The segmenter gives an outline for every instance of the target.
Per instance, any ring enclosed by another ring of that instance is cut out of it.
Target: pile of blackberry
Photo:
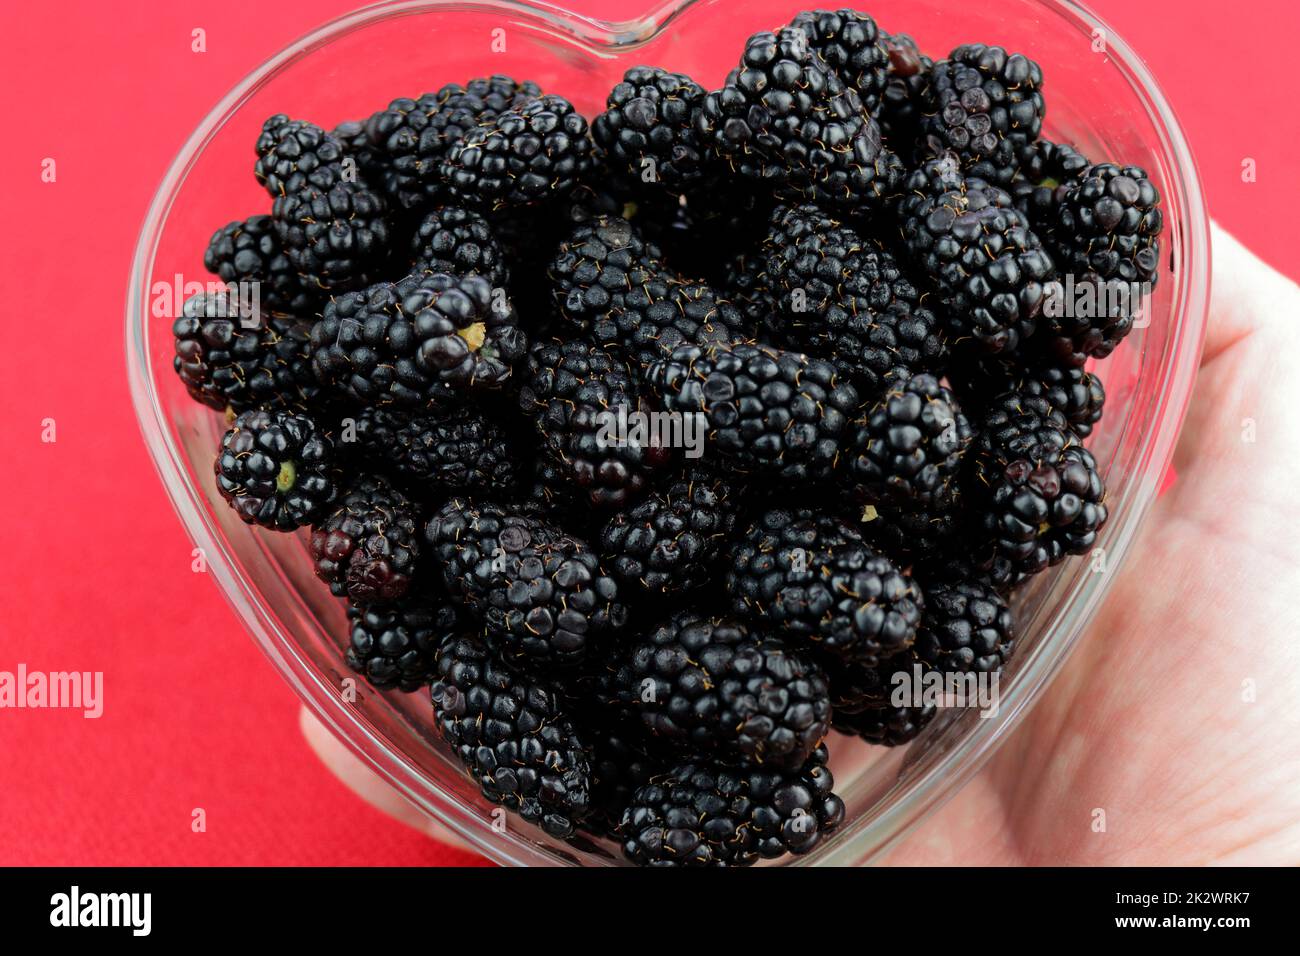
[[[1163,224],[1156,183],[1138,166],[1092,160],[1043,134],[1051,84],[1026,54],[970,42],[936,58],[861,12],[808,10],[749,38],[718,89],[662,66],[636,65],[611,87],[603,109],[585,116],[559,91],[503,75],[460,80],[332,127],[276,114],[262,127],[253,172],[272,198],[267,208],[215,230],[203,261],[216,280],[174,320],[175,370],[192,398],[228,416],[214,463],[216,488],[244,523],[303,534],[317,574],[345,605],[339,656],[376,689],[429,694],[429,721],[484,796],[556,840],[608,840],[638,865],[745,865],[824,846],[846,815],[827,762],[841,735],[888,747],[922,736],[944,705],[898,693],[898,675],[996,675],[1015,659],[1015,591],[1035,574],[1095,547],[1108,513],[1105,480],[1085,442],[1101,418],[1106,393],[1091,363],[1115,350],[1135,323],[1134,301],[1080,310],[1067,292],[1157,280]]]

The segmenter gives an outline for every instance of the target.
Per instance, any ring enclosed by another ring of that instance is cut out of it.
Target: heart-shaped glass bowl
[[[219,585],[260,646],[317,717],[417,806],[496,862],[522,864],[607,864],[621,859],[610,843],[566,844],[492,810],[434,734],[426,694],[378,693],[352,677],[343,660],[345,612],[312,575],[305,535],[279,535],[243,525],[215,491],[211,462],[225,423],[220,415],[192,402],[172,370],[171,325],[188,282],[207,283],[201,257],[210,233],[231,219],[269,211],[269,200],[251,176],[252,146],[265,116],[282,112],[330,127],[346,119],[363,118],[398,96],[415,96],[449,82],[498,72],[535,80],[593,117],[626,68],[645,63],[687,73],[708,87],[720,84],[749,34],[785,23],[801,8],[795,0],[679,0],[634,21],[600,22],[540,3],[405,1],[368,6],[309,33],[262,65],[219,102],[189,139],[161,183],[138,241],[127,304],[127,354],[132,394],[146,442],[172,501]],[[947,710],[909,746],[888,751],[838,736],[832,742],[834,774],[849,813],[840,831],[797,864],[855,864],[872,860],[966,783],[1045,688],[1102,602],[1160,488],[1193,385],[1207,313],[1209,286],[1208,220],[1192,157],[1176,120],[1143,63],[1087,9],[1063,0],[874,0],[869,11],[886,30],[910,33],[933,56],[969,40],[999,44],[1035,58],[1046,72],[1047,137],[1073,143],[1092,158],[1142,165],[1160,189],[1166,221],[1161,273],[1146,323],[1096,369],[1106,382],[1107,414],[1089,442],[1105,472],[1111,518],[1100,539],[1106,560],[1074,559],[1039,577],[1015,598],[1023,642],[1003,679],[998,714],[982,719],[972,710]]]

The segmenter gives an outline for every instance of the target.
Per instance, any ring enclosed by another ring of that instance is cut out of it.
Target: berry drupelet
[[[707,761],[686,761],[636,791],[618,829],[626,858],[642,866],[749,866],[761,859],[775,859],[788,853],[802,855],[814,849],[844,821],[844,803],[833,793],[834,779],[826,766],[827,751],[821,746],[800,770],[784,772],[765,769],[733,769]]]
[[[827,734],[831,711],[826,678],[818,667],[782,641],[753,633],[741,622],[720,618],[708,618],[688,610],[651,631],[642,641],[621,646],[614,660],[613,695],[618,704],[638,717],[655,738],[681,751],[714,754],[728,762],[786,770],[799,768]]]
[[[214,465],[217,489],[244,522],[286,532],[308,524],[327,511],[338,496],[341,477],[337,469],[333,442],[309,416],[280,411],[257,410],[247,411],[238,416],[223,437]]]
[[[446,637],[436,654],[436,677],[430,689],[437,728],[490,801],[505,806],[554,837],[570,837],[591,808],[592,750],[565,710],[558,688],[549,682],[532,679],[506,666],[480,637],[463,634]]]
[[[420,551],[418,506],[381,476],[362,474],[348,487],[335,508],[313,525],[310,545],[317,576],[329,586],[332,593],[362,605],[393,603],[407,594],[416,571]]]

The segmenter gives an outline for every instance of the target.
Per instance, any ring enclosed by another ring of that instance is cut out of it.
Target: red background
[[[352,7],[350,0],[198,0],[134,5],[45,0],[4,6],[0,45],[7,95],[0,179],[5,185],[0,247],[0,396],[0,443],[6,465],[0,503],[0,669],[104,671],[107,708],[98,721],[67,711],[0,710],[0,864],[435,864],[473,861],[389,821],[345,790],[317,761],[298,732],[297,702],[244,633],[211,580],[190,571],[190,548],[141,444],[123,373],[122,304],[135,239],[152,192],[180,144],[212,104],[243,75],[304,31]],[[1205,0],[1092,0],[1092,5],[1149,63],[1190,136],[1214,215],[1272,263],[1298,277],[1293,219],[1298,124],[1292,80],[1300,10],[1291,0],[1255,0],[1228,8]],[[569,0],[580,11],[613,19],[639,13],[649,0]],[[1258,183],[1242,184],[1241,163],[1248,156],[1258,161]],[[193,28],[207,30],[207,53],[190,52]],[[57,183],[40,181],[43,158],[57,160]],[[206,809],[207,832],[191,833],[191,810]],[[41,442],[42,419],[57,421],[57,443]]]

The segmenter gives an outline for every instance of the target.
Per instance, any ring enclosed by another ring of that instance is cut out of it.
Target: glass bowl
[[[392,100],[489,73],[508,73],[569,97],[590,118],[627,67],[645,62],[688,73],[715,88],[738,57],[746,36],[788,21],[807,0],[676,0],[632,21],[602,22],[538,2],[406,0],[366,7],[314,30],[264,63],[219,102],[186,142],[159,187],[136,246],[127,305],[127,355],[133,399],[147,445],[171,500],[222,590],[258,644],[315,715],[413,803],[494,861],[513,864],[614,864],[620,857],[611,843],[565,844],[509,816],[505,828],[433,732],[426,694],[375,693],[343,663],[345,611],[312,574],[304,535],[280,535],[244,526],[214,490],[211,461],[225,424],[222,416],[191,401],[172,369],[171,325],[188,281],[207,283],[201,255],[213,230],[233,218],[269,211],[268,199],[251,175],[253,143],[264,117],[280,111],[330,127],[346,119],[363,118]],[[1167,225],[1162,268],[1146,327],[1135,330],[1115,355],[1097,366],[1108,393],[1107,414],[1089,442],[1106,474],[1111,517],[1099,541],[1107,560],[1074,559],[1039,577],[1015,599],[1024,641],[1002,681],[997,716],[981,719],[974,710],[946,710],[910,746],[889,750],[838,737],[832,741],[834,774],[849,812],[844,826],[810,855],[787,861],[799,864],[862,864],[878,856],[967,782],[1044,690],[1104,598],[1161,486],[1192,389],[1207,313],[1209,286],[1209,219],[1185,137],[1145,65],[1084,6],[1064,0],[994,0],[980,5],[943,0],[873,0],[868,9],[885,30],[908,32],[936,58],[961,42],[977,40],[1024,52],[1043,64],[1049,108],[1044,136],[1073,143],[1090,156],[1144,166],[1161,192]]]

